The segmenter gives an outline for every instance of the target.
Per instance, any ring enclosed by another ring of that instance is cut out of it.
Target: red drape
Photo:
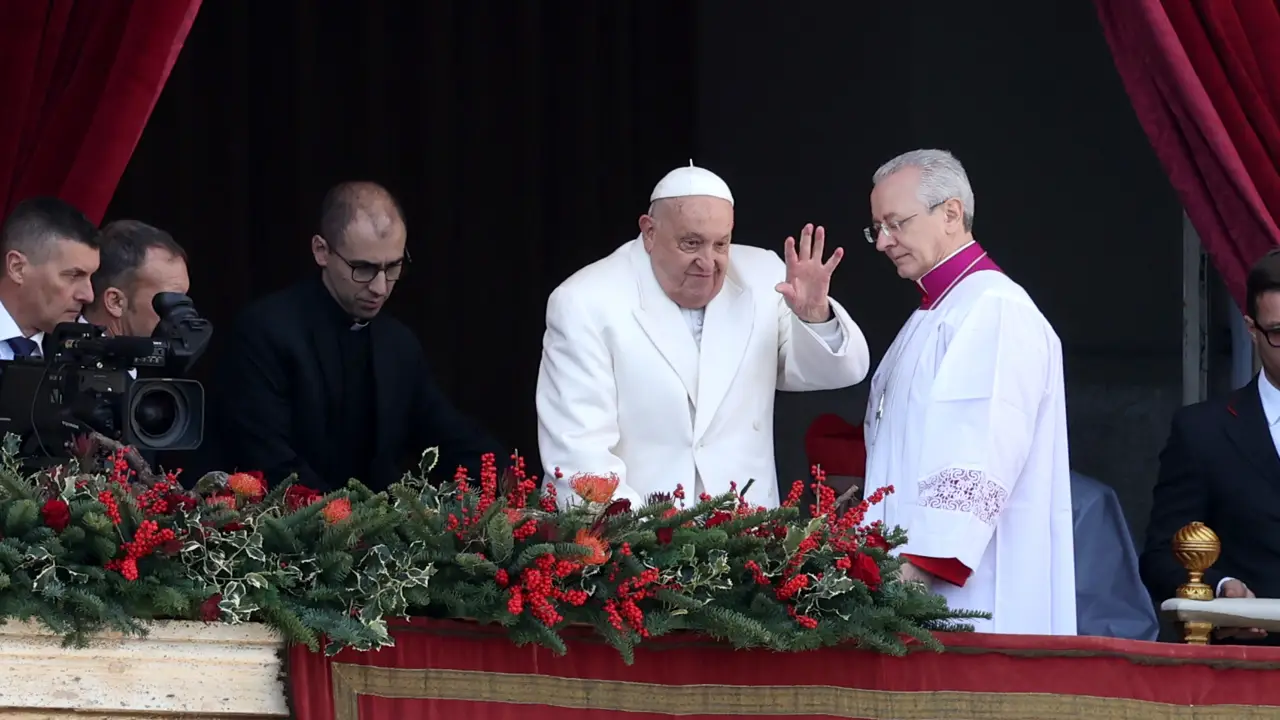
[[[0,218],[22,199],[37,195],[54,195],[77,206],[96,223],[100,221],[195,18],[201,0],[0,0]]]
[[[1094,0],[1117,67],[1137,115],[1216,268],[1243,309],[1247,270],[1263,253],[1280,244],[1276,218],[1280,218],[1280,10],[1275,0]]]
[[[1280,686],[1270,681],[1280,664],[1280,649],[1147,643],[1103,638],[964,634],[941,634],[948,653],[919,651],[900,659],[844,646],[794,654],[736,650],[692,637],[671,636],[648,642],[636,651],[635,664],[627,667],[611,647],[584,633],[569,631],[569,653],[561,658],[535,646],[515,647],[500,629],[450,621],[392,622],[396,646],[375,652],[343,651],[331,659],[294,646],[287,659],[292,712],[298,720],[374,720],[466,718],[470,720],[721,720],[732,717],[789,719],[852,718],[1058,718],[1099,717],[1141,719],[1275,717],[1280,705]]]

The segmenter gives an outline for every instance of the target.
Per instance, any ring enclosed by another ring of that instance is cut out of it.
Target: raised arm
[[[818,322],[807,322],[794,311],[788,296],[795,297],[792,285],[805,286],[795,277],[799,271],[788,267],[775,253],[768,253],[769,273],[784,280],[780,286],[777,305],[778,339],[778,390],[792,392],[837,389],[854,385],[866,378],[870,365],[868,346],[862,331],[840,304],[825,294],[827,285],[821,283],[810,294],[821,293],[828,313]],[[801,262],[792,242],[788,247],[788,261],[794,265]]]
[[[547,477],[553,477],[557,467],[562,475],[556,492],[563,503],[571,496],[568,480],[576,473],[606,474],[615,472],[621,480],[615,497],[630,499],[638,505],[642,498],[626,484],[626,466],[615,452],[620,438],[618,422],[617,395],[612,361],[601,328],[589,315],[589,304],[560,287],[548,299],[543,349],[536,392],[539,450]]]

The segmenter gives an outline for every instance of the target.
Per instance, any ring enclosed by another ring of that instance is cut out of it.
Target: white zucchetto
[[[733,196],[726,182],[713,172],[693,165],[692,159],[689,166],[678,168],[670,172],[658,182],[651,195],[650,202],[662,199],[695,196],[708,196],[722,199],[733,205],[734,201]]]

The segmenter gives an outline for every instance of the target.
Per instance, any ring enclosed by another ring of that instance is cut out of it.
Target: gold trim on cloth
[[[544,705],[552,707],[619,712],[639,712],[677,716],[696,715],[751,716],[769,715],[822,716],[869,720],[1075,720],[1082,717],[1133,720],[1249,720],[1256,718],[1280,718],[1280,708],[1238,705],[1186,706],[1132,699],[1038,693],[881,691],[827,686],[660,685],[634,682],[582,679],[553,676],[436,669],[398,669],[333,662],[331,668],[335,720],[359,720],[358,701],[360,694],[395,699],[421,699]]]

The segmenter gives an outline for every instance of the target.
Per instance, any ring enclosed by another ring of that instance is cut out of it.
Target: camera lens
[[[130,421],[135,434],[153,444],[159,445],[172,438],[181,435],[190,417],[187,411],[185,399],[171,388],[164,385],[152,385],[135,395],[131,404]]]

